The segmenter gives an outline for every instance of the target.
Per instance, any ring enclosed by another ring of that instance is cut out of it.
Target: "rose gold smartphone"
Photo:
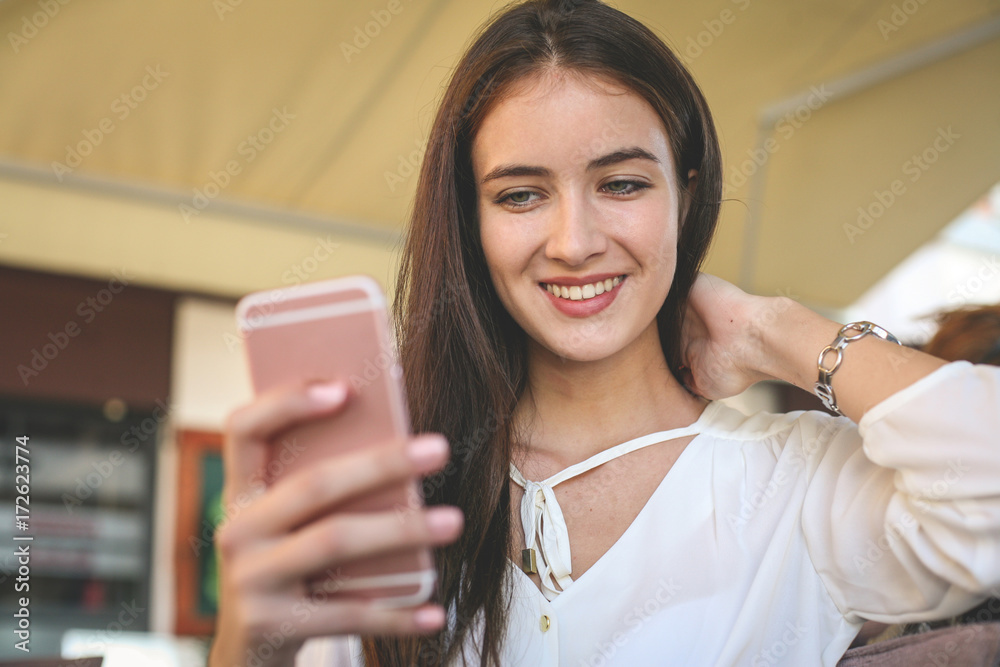
[[[237,325],[244,342],[254,389],[258,394],[284,382],[310,380],[347,380],[353,392],[345,411],[288,431],[274,447],[268,467],[268,483],[273,483],[277,477],[314,465],[317,461],[367,447],[397,443],[402,457],[404,440],[411,434],[401,374],[388,321],[385,296],[379,284],[369,276],[359,275],[248,294],[236,307]],[[319,574],[310,582],[316,594],[321,590],[327,595],[370,598],[385,606],[413,606],[425,602],[433,591],[436,575],[429,547],[390,553]],[[352,512],[392,511],[401,517],[424,506],[416,478],[404,484],[383,488],[337,507],[337,511]]]

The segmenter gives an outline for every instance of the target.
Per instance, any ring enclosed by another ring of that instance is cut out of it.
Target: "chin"
[[[555,356],[565,361],[584,362],[594,362],[610,357],[620,351],[621,347],[616,340],[602,340],[596,341],[581,334],[579,340],[567,345],[565,340],[557,341],[542,340],[539,344],[536,338],[536,343]]]
[[[561,354],[555,353],[565,361],[578,362],[582,363],[599,361],[612,355],[614,352],[605,354],[600,352],[596,352],[585,353],[577,351]]]

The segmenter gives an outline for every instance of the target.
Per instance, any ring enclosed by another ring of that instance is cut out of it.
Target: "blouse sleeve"
[[[810,557],[834,602],[850,621],[862,618],[891,623],[937,619],[960,613],[992,594],[1000,593],[1000,367],[957,362],[948,364],[870,409],[856,428],[844,418],[814,423],[803,436],[803,447],[816,444],[807,455],[811,475],[803,503],[802,526]]]
[[[352,667],[360,662],[352,660],[352,654],[359,654],[359,642],[355,636],[333,636],[329,637],[317,637],[307,640],[296,655],[295,667]]]

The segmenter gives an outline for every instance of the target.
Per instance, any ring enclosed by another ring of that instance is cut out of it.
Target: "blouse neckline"
[[[525,489],[521,504],[521,516],[526,548],[534,548],[542,585],[541,591],[522,569],[508,557],[508,562],[531,584],[531,588],[553,603],[578,585],[579,581],[604,565],[636,529],[635,525],[642,522],[664,487],[675,477],[674,471],[689,458],[689,452],[724,405],[717,401],[712,401],[704,409],[697,419],[690,425],[644,435],[606,449],[539,482],[526,480],[511,462],[510,478]],[[640,511],[616,542],[585,572],[576,580],[571,578],[571,555],[567,528],[552,487],[618,457],[647,446],[683,437],[696,435],[683,449]],[[554,583],[559,583],[560,589],[555,588]]]

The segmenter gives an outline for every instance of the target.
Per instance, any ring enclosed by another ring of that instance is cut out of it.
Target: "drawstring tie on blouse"
[[[698,433],[700,429],[700,419],[687,427],[654,433],[631,440],[600,452],[582,462],[575,464],[540,482],[526,480],[512,462],[510,466],[510,478],[525,490],[520,509],[525,546],[523,570],[530,573],[534,565],[541,580],[543,594],[550,602],[573,583],[571,576],[572,564],[569,537],[564,517],[553,490],[553,486],[590,470],[608,461],[650,445]]]

